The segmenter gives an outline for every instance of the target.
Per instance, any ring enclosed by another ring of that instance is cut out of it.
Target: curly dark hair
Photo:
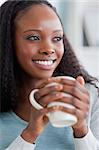
[[[14,32],[15,28],[14,25],[14,21],[17,15],[20,11],[26,11],[30,6],[35,5],[40,5],[44,4],[53,9],[53,10],[57,15],[59,17],[56,11],[56,10],[48,1],[44,0],[19,0],[10,1],[8,0],[0,7],[0,52],[0,97],[1,108],[0,110],[1,112],[5,112],[10,111],[10,110],[15,108],[17,103],[18,96],[17,89],[18,79],[17,77],[20,72],[19,71],[17,68],[14,49]],[[56,69],[53,75],[53,76],[60,75],[65,75],[69,76],[76,77],[81,74],[84,78],[86,83],[89,83],[94,84],[95,78],[94,78],[88,74],[80,64],[66,37],[64,33],[63,44],[64,42],[64,49],[65,51],[62,59],[59,65]]]

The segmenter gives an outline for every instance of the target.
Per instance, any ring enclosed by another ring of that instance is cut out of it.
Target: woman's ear
[[[81,76],[79,76],[75,79],[82,85],[86,84],[85,83],[84,78]]]

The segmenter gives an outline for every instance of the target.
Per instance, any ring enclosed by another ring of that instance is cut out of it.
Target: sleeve
[[[87,135],[85,137],[81,138],[74,138],[75,150],[85,150],[83,149],[90,150],[99,150],[99,142],[94,136],[90,129],[89,130],[89,131]]]
[[[88,125],[89,131],[85,137],[81,138],[74,138],[75,150],[85,150],[83,149],[90,150],[99,150],[99,115],[98,117],[99,113],[99,96],[97,90],[98,89],[96,89],[92,87],[91,86],[90,93],[90,110],[88,118]]]
[[[35,148],[35,144],[32,144],[26,141],[20,136],[18,136],[9,146],[9,147],[4,150],[15,150],[13,149],[18,150],[34,150]]]

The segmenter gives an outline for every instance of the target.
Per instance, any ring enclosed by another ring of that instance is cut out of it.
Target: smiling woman
[[[28,11],[23,14],[20,13],[17,17],[15,21],[16,23],[16,29],[15,33],[16,43],[15,41],[16,47],[16,53],[18,60],[18,61],[24,70],[26,72],[32,76],[36,77],[37,78],[44,78],[52,76],[53,73],[55,69],[59,63],[62,57],[64,51],[63,46],[63,29],[60,21],[55,13],[51,8],[44,5],[38,5],[34,7],[31,7]],[[39,12],[36,11],[39,10]],[[42,15],[39,14],[43,13],[42,14]],[[46,12],[46,16],[45,14]],[[50,12],[50,16],[49,14]],[[35,20],[36,18],[36,22]],[[39,73],[40,71],[40,75]]]
[[[99,116],[98,118],[99,111],[98,88],[96,84],[96,79],[87,73],[87,71],[80,65],[78,60],[73,51],[66,37],[62,23],[54,7],[50,3],[45,0],[21,1],[10,1],[8,0],[1,6],[0,11],[0,29],[1,27],[0,37],[0,99],[1,106],[0,113],[0,137],[3,137],[0,140],[0,149],[5,150],[34,150],[84,150],[85,146],[87,150],[98,150],[99,146]],[[67,113],[76,117],[77,122],[70,127],[58,128],[51,126],[48,114],[56,111]],[[33,98],[35,98],[37,103],[42,106],[40,110],[38,110],[32,106],[29,100],[29,96],[32,90],[36,91]],[[65,105],[73,105],[73,107],[66,108]],[[63,104],[61,106],[57,106],[58,102]],[[54,102],[55,106],[49,105]],[[58,83],[53,85],[53,82]],[[52,86],[48,86],[49,83]],[[70,80],[72,76],[72,80]]]

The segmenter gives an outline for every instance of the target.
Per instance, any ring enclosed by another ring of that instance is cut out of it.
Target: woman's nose
[[[40,49],[40,53],[43,54],[48,55],[56,53],[55,52],[55,50],[51,48],[50,49],[46,48],[42,48],[44,49]]]
[[[55,52],[55,47],[51,41],[49,40],[44,40],[42,44],[41,45],[39,52],[46,55],[54,54]]]

